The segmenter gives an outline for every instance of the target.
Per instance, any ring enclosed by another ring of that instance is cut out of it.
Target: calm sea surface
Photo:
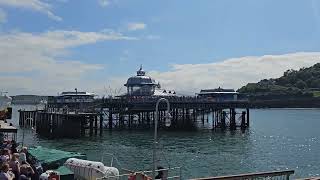
[[[168,167],[181,166],[182,170],[183,178],[211,176],[252,172],[291,169],[295,170],[295,177],[319,176],[320,172],[320,109],[260,109],[258,110],[252,110],[250,115],[251,125],[249,130],[244,133],[238,132],[213,132],[209,130],[204,130],[197,132],[159,132],[159,142],[161,147],[158,155],[161,160],[161,165]],[[114,154],[118,158],[119,163],[113,162],[116,167],[136,170],[147,169],[151,169],[152,161],[152,146],[153,132],[149,131],[144,132],[128,131],[105,131],[102,137],[74,139],[51,140],[40,138],[31,130],[26,130],[25,144],[29,146],[36,145],[70,151],[75,151],[87,154],[87,159],[102,161],[107,165],[111,162],[108,153]],[[14,106],[13,123],[18,125],[18,109],[31,109],[36,108],[33,106]],[[22,138],[22,130],[18,132],[19,142]]]

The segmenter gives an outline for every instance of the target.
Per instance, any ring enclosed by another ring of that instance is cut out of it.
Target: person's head
[[[10,167],[8,163],[3,163],[1,169],[3,172],[8,172],[9,171],[9,167]]]
[[[0,157],[1,162],[4,162],[2,163],[6,162],[10,160],[9,157],[11,157],[5,154],[2,154]]]
[[[21,152],[25,153],[29,152],[28,151],[27,147],[23,147],[21,150]]]
[[[22,153],[19,154],[19,161],[21,162],[26,161],[26,154],[22,152]]]
[[[15,161],[19,159],[19,154],[17,153],[15,153],[13,154],[11,159],[13,160],[11,161]]]
[[[5,149],[7,148],[3,149],[3,155],[10,155],[9,149]]]
[[[13,141],[12,139],[11,143],[12,147],[15,147],[16,149],[17,145],[17,144],[14,139]]]

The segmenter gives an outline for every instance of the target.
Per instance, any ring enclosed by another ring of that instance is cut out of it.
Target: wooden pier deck
[[[30,127],[34,128],[39,135],[41,135],[52,138],[67,137],[73,138],[88,135],[92,136],[93,135],[102,135],[103,129],[103,118],[101,118],[101,114],[97,113],[77,113],[77,114],[41,111],[19,111],[20,115],[19,122],[20,127]]]
[[[97,134],[98,128],[101,134],[104,127],[110,130],[115,129],[121,130],[126,129],[149,129],[153,128],[156,114],[155,105],[159,97],[141,97],[137,98],[127,97],[125,98],[120,98],[98,99],[90,103],[66,103],[50,102],[44,111],[35,111],[31,112],[25,111],[20,111],[20,126],[24,126],[25,123],[36,127],[38,133],[48,136],[60,137],[69,137],[82,136],[86,134],[86,129],[89,129],[89,135]],[[243,130],[249,127],[249,109],[247,101],[221,101],[219,102],[203,98],[187,97],[167,97],[170,103],[171,125],[169,128],[165,126],[166,104],[160,102],[159,107],[158,116],[159,128],[177,130],[196,130],[199,124],[206,125],[210,125],[210,129],[226,129],[235,130],[239,128]]]
[[[218,102],[202,98],[182,97],[172,97],[168,99],[170,103],[170,112],[172,116],[172,122],[171,129],[180,129],[191,130],[196,128],[196,125],[199,121],[203,124],[209,120],[209,115],[212,120],[211,129],[225,129],[229,128],[234,131],[238,127],[245,130],[249,125],[249,114],[248,101],[228,101]],[[101,99],[96,101],[94,107],[102,107],[107,109],[108,119],[108,128],[112,130],[113,126],[112,118],[114,114],[118,117],[121,125],[126,125],[121,128],[129,128],[129,129],[142,126],[144,128],[152,127],[155,116],[155,105],[158,98],[126,98],[122,99]],[[166,108],[166,103],[159,103],[159,126],[164,128],[164,120]],[[137,116],[137,122],[133,120],[132,116]],[[128,118],[124,121],[124,117]]]

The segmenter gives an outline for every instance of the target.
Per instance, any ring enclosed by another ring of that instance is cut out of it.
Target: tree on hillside
[[[314,88],[320,88],[320,79],[313,79],[311,82],[309,87]]]
[[[286,77],[295,73],[296,72],[298,71],[291,69],[290,69],[286,71],[285,71],[283,76]]]
[[[300,89],[304,89],[308,86],[307,85],[304,81],[300,80],[299,80],[295,83],[295,87],[299,88]]]

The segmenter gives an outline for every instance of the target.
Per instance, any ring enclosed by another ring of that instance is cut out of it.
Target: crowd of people
[[[30,154],[28,151],[27,147],[22,147],[19,151],[17,148],[17,144],[14,140],[7,142],[1,147],[0,162],[1,171],[0,174],[0,180],[31,180],[38,179],[39,175],[39,173],[35,166],[35,163]]]

